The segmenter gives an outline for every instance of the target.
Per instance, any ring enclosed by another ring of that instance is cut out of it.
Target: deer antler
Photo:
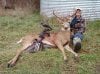
[[[57,16],[53,10],[53,14],[61,24],[62,23],[64,22],[63,18]]]

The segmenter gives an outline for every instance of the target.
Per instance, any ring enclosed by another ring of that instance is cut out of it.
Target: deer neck
[[[70,31],[70,26],[68,22],[64,22],[62,25],[64,26],[60,29],[63,31]]]

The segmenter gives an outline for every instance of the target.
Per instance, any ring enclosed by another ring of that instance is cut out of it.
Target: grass
[[[85,33],[85,36],[83,42],[82,52],[78,53],[80,54],[80,59],[79,63],[74,62],[72,57],[73,57],[72,55],[67,52],[66,53],[70,61],[67,62],[69,63],[64,63],[62,55],[57,49],[48,49],[42,52],[34,53],[35,54],[30,54],[25,52],[22,56],[18,62],[15,67],[11,68],[7,68],[7,62],[12,58],[13,58],[16,52],[16,50],[21,46],[16,44],[16,43],[21,37],[26,35],[32,32],[37,33],[37,34],[42,30],[39,24],[39,23],[41,19],[37,12],[36,14],[25,16],[24,17],[18,16],[4,16],[0,17],[0,74],[97,74],[95,73],[99,74],[100,71],[97,69],[100,69],[100,33],[100,22],[99,20],[95,21],[92,21],[87,24],[87,29]],[[58,27],[52,19],[51,22],[51,26],[55,29],[59,29],[59,25]]]

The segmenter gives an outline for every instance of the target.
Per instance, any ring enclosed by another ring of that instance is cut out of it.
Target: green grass
[[[48,49],[44,51],[32,54],[27,53],[25,52],[21,57],[17,64],[12,68],[7,68],[7,63],[10,59],[14,57],[15,54],[17,49],[20,48],[20,45],[17,45],[16,43],[21,37],[33,32],[33,33],[37,33],[37,34],[42,30],[39,24],[41,19],[37,12],[36,14],[25,16],[24,17],[18,16],[4,16],[0,17],[0,74],[95,74],[97,70],[97,66],[99,66],[99,70],[100,68],[100,32],[100,22],[99,20],[95,21],[92,21],[87,24],[87,28],[83,42],[82,52],[80,54],[79,52],[80,58],[80,59],[79,63],[73,61],[72,55],[67,52],[66,51],[66,56],[67,54],[69,60],[68,63],[64,63],[62,55],[58,49]],[[60,26],[56,25],[54,21],[52,19],[51,21],[51,25],[54,29],[58,30]],[[96,73],[99,74],[100,71]]]

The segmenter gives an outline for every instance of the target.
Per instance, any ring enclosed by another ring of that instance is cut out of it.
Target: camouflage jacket
[[[71,22],[70,24],[71,30],[72,31],[74,31],[74,33],[79,32],[84,33],[85,31],[85,21],[81,16],[80,18],[74,17]]]

